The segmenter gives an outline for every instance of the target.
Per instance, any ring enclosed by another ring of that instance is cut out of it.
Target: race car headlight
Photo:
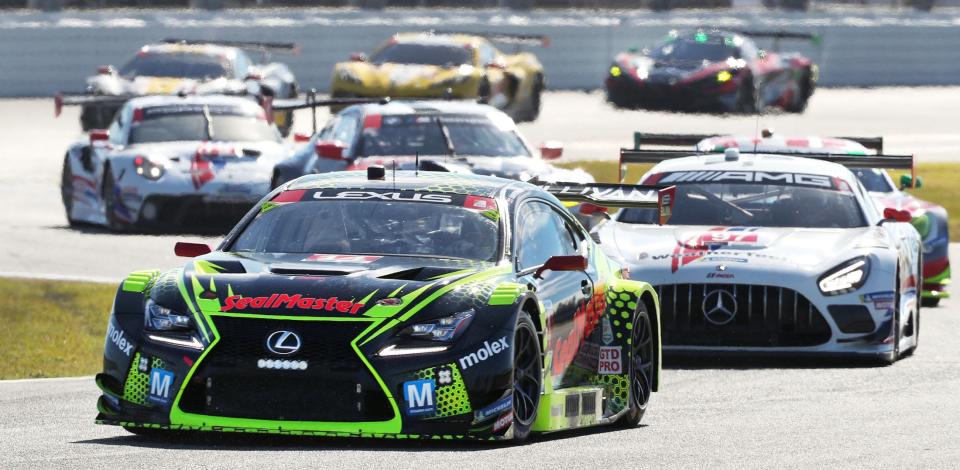
[[[848,261],[834,268],[829,271],[819,279],[818,284],[819,288],[823,294],[829,296],[842,294],[854,291],[860,288],[865,282],[869,274],[869,260],[865,257],[859,257]]]
[[[469,325],[475,313],[474,309],[470,309],[453,315],[422,323],[415,324],[408,327],[401,331],[398,335],[410,338],[441,342],[450,342],[457,338]]]
[[[145,305],[145,326],[147,330],[158,331],[186,331],[192,329],[192,322],[191,317],[178,313],[168,308],[159,305],[149,298]]]
[[[154,181],[158,180],[164,173],[164,169],[161,165],[157,164],[142,156],[138,156],[134,158],[134,166],[137,174],[149,180]]]

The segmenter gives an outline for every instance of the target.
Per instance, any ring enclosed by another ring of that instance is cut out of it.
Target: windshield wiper
[[[214,138],[214,133],[212,123],[212,117],[209,111],[208,105],[203,105],[203,114],[206,123],[205,127],[206,131],[206,136],[208,141],[212,141]]]
[[[445,125],[440,117],[437,117],[437,123],[444,138],[445,143],[450,157],[457,157],[455,150],[448,128]]]

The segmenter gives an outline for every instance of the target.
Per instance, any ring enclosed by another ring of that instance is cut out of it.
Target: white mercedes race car
[[[676,185],[673,217],[661,227],[656,210],[626,208],[594,229],[608,253],[628,265],[631,275],[654,283],[660,297],[665,354],[715,352],[759,354],[826,354],[868,356],[891,362],[917,347],[919,320],[918,286],[921,262],[921,241],[905,210],[878,208],[853,173],[839,163],[873,167],[900,167],[912,165],[912,157],[748,154],[730,148],[723,154],[694,155],[683,151],[621,151],[621,164],[660,162],[641,178],[642,184]]]
[[[253,101],[242,97],[206,95],[202,96],[150,96],[130,99],[118,112],[109,129],[91,131],[89,135],[71,145],[65,154],[62,175],[62,197],[69,224],[84,223],[105,225],[115,230],[134,229],[166,229],[172,227],[203,228],[232,225],[271,189],[271,177],[277,164],[290,156],[293,150],[284,143],[277,128],[267,120],[265,111]]]

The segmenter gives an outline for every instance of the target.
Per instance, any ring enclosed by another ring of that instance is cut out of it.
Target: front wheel
[[[72,212],[74,201],[73,177],[69,154],[67,154],[64,159],[61,178],[61,193],[62,201],[66,214],[67,221],[70,226],[74,226],[78,223],[76,221],[72,216]]]
[[[114,178],[112,174],[112,170],[108,167],[105,171],[103,176],[104,180],[103,184],[102,195],[107,225],[112,231],[122,231],[129,226],[120,220],[117,215],[119,208],[122,203],[119,199],[119,196]]]
[[[521,311],[517,319],[514,336],[513,357],[513,440],[518,443],[523,441],[529,436],[531,428],[536,418],[539,404],[542,378],[541,351],[538,335],[530,315],[526,312]]]
[[[646,305],[642,302],[638,302],[638,307],[634,317],[629,345],[629,355],[627,359],[629,370],[629,411],[619,420],[618,424],[624,427],[634,427],[639,424],[644,414],[652,392],[658,359],[653,327]]]

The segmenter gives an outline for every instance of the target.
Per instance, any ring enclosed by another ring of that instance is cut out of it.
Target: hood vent
[[[348,271],[326,270],[320,269],[313,269],[294,267],[287,268],[279,267],[270,268],[270,272],[274,274],[285,275],[308,276],[342,276],[350,274],[352,273]]]
[[[464,268],[419,267],[421,268],[415,268],[405,269],[378,276],[381,279],[386,279],[412,281],[425,281],[436,277],[462,270]]]

